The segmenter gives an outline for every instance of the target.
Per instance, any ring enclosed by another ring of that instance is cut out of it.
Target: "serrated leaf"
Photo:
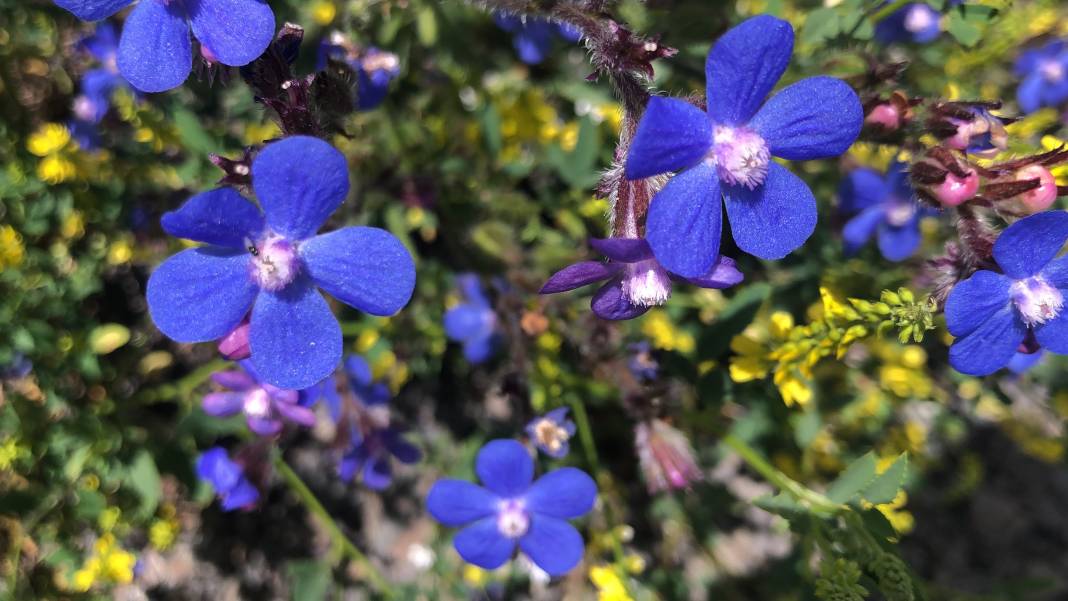
[[[889,468],[879,475],[862,491],[861,496],[869,502],[876,505],[891,502],[897,495],[904,482],[907,475],[908,458],[906,453],[902,453]]]
[[[829,499],[836,503],[846,503],[854,498],[876,478],[876,458],[872,452],[868,452],[850,464],[830,486],[826,494]]]

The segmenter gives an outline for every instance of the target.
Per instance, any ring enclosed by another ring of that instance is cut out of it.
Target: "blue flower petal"
[[[371,366],[363,356],[359,355],[348,355],[344,360],[343,364],[346,374],[355,385],[366,386],[371,384],[373,380],[373,376]]]
[[[515,541],[502,535],[499,531],[495,517],[489,517],[478,521],[458,532],[453,541],[455,549],[465,561],[487,570],[493,570],[505,564],[512,556],[516,547]]]
[[[551,576],[560,576],[565,574],[578,564],[584,553],[584,543],[578,531],[566,521],[542,515],[532,515],[529,531],[519,539],[519,545],[523,552],[540,568]]]
[[[80,46],[91,54],[94,58],[102,63],[106,63],[114,58],[118,47],[118,35],[114,26],[108,22],[104,22],[97,25],[92,35],[85,38],[80,42]],[[124,5],[131,3],[131,0],[117,0]],[[72,0],[61,0],[61,2],[69,2]]]
[[[763,259],[780,259],[799,247],[807,240],[814,230],[817,218],[816,200],[807,184],[779,163],[771,162],[766,180],[763,185],[753,190],[740,186],[729,186],[724,189],[728,217],[733,237],[737,244],[743,251]]]
[[[1025,114],[1029,114],[1038,110],[1042,105],[1042,100],[1045,84],[1045,80],[1041,73],[1033,72],[1024,78],[1017,90],[1017,101],[1020,107],[1021,112]]]
[[[967,279],[955,285],[948,296],[944,310],[948,332],[956,337],[963,337],[973,332],[996,313],[1010,306],[1009,289],[1012,283],[1009,278],[988,270],[980,270]]]
[[[1061,104],[1064,100],[1068,99],[1068,76],[1062,76],[1061,80],[1047,81],[1042,91],[1041,99],[1044,106],[1048,106],[1055,107]],[[1068,71],[1068,59],[1061,61],[1061,68]]]
[[[407,464],[412,464],[418,462],[422,457],[422,453],[419,448],[404,439],[400,432],[394,429],[390,429],[382,433],[382,440],[389,452],[402,463]]]
[[[646,238],[660,264],[669,271],[683,277],[697,277],[705,274],[713,265],[719,252],[722,229],[722,208],[720,183],[714,168],[710,164],[702,163],[678,174],[652,199],[647,215]]]
[[[224,511],[229,511],[254,504],[259,498],[259,491],[246,479],[242,478],[233,489],[223,497],[221,506]]]
[[[772,155],[791,160],[809,160],[837,156],[846,151],[857,138],[863,123],[863,109],[856,94],[850,86],[838,79],[825,76],[817,76],[801,80],[783,89],[770,98],[748,125],[764,138]]]
[[[1053,319],[1045,323],[1035,327],[1035,337],[1039,344],[1046,349],[1055,353],[1062,354],[1068,354],[1068,313],[1063,311]]]
[[[625,176],[632,181],[663,173],[680,170],[699,163],[712,147],[712,133],[711,122],[706,114],[690,103],[680,99],[652,96],[640,120],[635,134],[628,151],[625,166]]]
[[[714,122],[730,125],[745,125],[758,110],[789,64],[794,44],[794,33],[790,23],[768,15],[760,15],[749,19],[731,29],[719,39],[710,51],[706,63],[706,95],[709,114]]]
[[[613,261],[625,263],[635,263],[653,257],[653,252],[647,241],[642,238],[634,238],[612,237],[614,238],[598,239],[589,239],[590,246]]]
[[[1068,255],[1051,260],[1040,272],[1044,279],[1053,286],[1063,291],[1068,297]]]
[[[381,491],[388,487],[392,482],[392,468],[389,461],[389,456],[373,456],[366,462],[362,471],[362,481],[363,485],[372,490]]]
[[[878,245],[883,257],[890,261],[897,262],[902,261],[913,255],[921,243],[921,233],[919,227],[919,218],[915,217],[903,225],[894,226],[884,223],[878,230]]]
[[[134,87],[143,92],[160,92],[172,89],[182,84],[191,72],[192,54],[189,27],[180,2],[143,1],[138,4],[126,20],[119,44],[117,63],[120,74]]]
[[[457,285],[467,303],[485,308],[489,308],[491,305],[483,290],[479,277],[471,272],[457,276],[456,280]]]
[[[262,0],[186,0],[193,34],[222,64],[233,66],[244,66],[262,55],[275,36],[275,17],[269,5]]]
[[[97,21],[111,16],[132,3],[134,0],[55,0],[56,5],[70,12],[80,19],[86,21]]]
[[[231,461],[226,450],[221,447],[212,447],[200,455],[197,462],[196,469],[198,477],[211,483],[218,492],[226,492],[235,486],[242,476],[242,471],[240,466]]]
[[[344,303],[373,315],[386,316],[394,314],[405,306],[411,298],[415,283],[415,267],[411,255],[401,242],[392,234],[379,228],[353,226],[345,228],[309,239],[300,246],[300,253],[310,276],[323,290]]]
[[[1041,271],[1057,254],[1068,239],[1068,211],[1048,211],[1026,217],[1012,224],[1000,234],[993,248],[994,258],[1005,274],[1014,279],[1023,279]]]
[[[320,139],[304,136],[295,136],[270,144],[259,153],[252,165],[253,187],[265,213],[267,222],[273,231],[295,241],[311,237],[346,198],[349,190],[349,181],[346,158],[338,150]]]
[[[589,284],[607,279],[617,273],[621,266],[595,261],[582,261],[568,266],[552,275],[539,292],[539,294],[552,294],[572,290]]]
[[[496,339],[493,335],[468,339],[463,345],[463,353],[465,358],[469,363],[477,365],[486,361],[493,355],[496,345]]]
[[[264,219],[258,208],[231,188],[220,188],[195,195],[184,203],[178,210],[165,213],[160,220],[163,230],[173,236],[224,247],[244,249],[248,239],[255,239],[264,229]]]
[[[1006,306],[984,321],[970,333],[954,342],[949,351],[950,364],[958,371],[968,375],[981,376],[990,374],[1007,365],[1014,355],[1027,334],[1027,328],[1015,310],[1010,306]]]
[[[703,288],[722,289],[736,285],[744,280],[744,274],[737,269],[735,261],[731,258],[720,255],[712,268],[705,275],[695,278],[685,278],[687,282]]]
[[[850,172],[840,185],[838,190],[839,208],[843,213],[852,214],[886,201],[890,193],[890,189],[886,178],[875,170],[867,168],[859,168]]]
[[[534,464],[525,447],[517,441],[509,439],[498,439],[486,443],[480,450],[476,458],[475,471],[483,485],[491,491],[504,498],[514,498],[524,493],[530,485],[533,476]]]
[[[551,49],[552,37],[552,28],[548,23],[529,21],[523,28],[513,36],[513,45],[521,61],[530,65],[538,65],[546,59]]]
[[[279,292],[262,291],[254,305],[250,321],[250,335],[251,361],[259,375],[267,382],[281,388],[296,390],[309,387],[332,373],[341,359],[342,351],[342,336],[340,327],[326,301],[307,279],[299,278]]]
[[[564,467],[550,472],[535,481],[526,494],[526,506],[529,511],[557,518],[574,518],[586,514],[593,508],[598,492],[596,484],[590,476],[581,470],[571,467]]]
[[[225,417],[234,415],[242,410],[246,396],[243,392],[217,392],[205,395],[202,401],[202,407],[205,413],[212,416],[219,417]]]
[[[623,293],[620,279],[614,279],[603,286],[597,291],[591,300],[591,308],[597,316],[607,320],[628,320],[642,315],[648,311],[651,307],[632,304],[630,300]]]
[[[1017,375],[1022,374],[1029,370],[1042,360],[1045,354],[1042,350],[1032,353],[1028,353],[1016,352],[1006,367],[1011,371]]]
[[[495,514],[501,498],[484,488],[466,481],[450,479],[442,479],[433,484],[426,501],[427,510],[437,521],[446,526],[460,526]]]
[[[241,250],[237,252],[215,247],[186,249],[164,261],[152,274],[148,281],[146,293],[150,313],[155,324],[165,335],[179,342],[201,342],[219,339],[237,327],[253,304],[259,290],[249,275],[249,255]]]
[[[856,252],[871,239],[877,228],[885,220],[885,209],[881,206],[872,206],[862,211],[847,222],[844,227],[842,233],[846,254],[852,254]]]
[[[444,329],[448,339],[461,342],[471,340],[487,338],[492,334],[493,328],[492,318],[493,314],[491,310],[479,306],[468,304],[460,304],[446,311],[443,321]]]

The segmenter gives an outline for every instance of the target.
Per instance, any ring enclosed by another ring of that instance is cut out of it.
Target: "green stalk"
[[[895,0],[894,2],[874,12],[871,17],[873,24],[877,24],[894,12],[907,4],[913,0]]]
[[[810,489],[790,478],[772,465],[757,451],[736,435],[728,434],[722,439],[722,443],[734,451],[753,469],[769,482],[784,492],[792,496],[799,502],[808,506],[813,512],[827,514],[836,514],[843,510],[845,506],[834,502],[822,494]]]
[[[393,599],[397,597],[397,593],[363,552],[358,549],[355,545],[342,531],[336,522],[310,489],[299,476],[285,461],[279,453],[274,456],[274,467],[283,478],[289,487],[312,514],[316,516],[327,531],[335,548],[340,551],[342,555],[347,557],[361,566],[371,585],[387,598]]]

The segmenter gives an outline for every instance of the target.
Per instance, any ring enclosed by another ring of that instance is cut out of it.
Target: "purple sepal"
[[[654,253],[645,238],[611,238],[601,239],[593,238],[589,240],[590,246],[613,261],[625,263],[633,263],[652,258]]]
[[[607,279],[619,271],[619,266],[595,261],[583,261],[568,266],[552,275],[539,292],[541,294],[550,294],[572,290],[595,282]]]

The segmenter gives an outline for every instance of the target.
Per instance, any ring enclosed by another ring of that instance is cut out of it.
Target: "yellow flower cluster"
[[[598,601],[632,601],[632,597],[628,593],[623,581],[615,569],[609,566],[592,566],[589,571],[589,577],[591,581],[597,589],[598,595]]]
[[[171,547],[176,539],[180,529],[180,523],[177,518],[177,512],[175,506],[169,503],[167,503],[161,506],[160,516],[153,521],[149,529],[149,542],[155,548],[161,551],[165,551]]]
[[[655,348],[687,354],[695,351],[696,343],[693,335],[677,327],[663,310],[654,310],[642,321],[642,332],[650,341]]]
[[[22,263],[25,253],[22,237],[11,225],[0,226],[0,272],[9,267],[17,267]]]
[[[80,592],[85,592],[91,589],[96,583],[123,584],[132,582],[136,556],[120,547],[113,534],[107,533],[97,539],[94,545],[93,553],[83,566],[73,574],[73,590]]]
[[[74,155],[78,149],[77,143],[73,142],[69,130],[61,124],[55,123],[46,123],[37,129],[27,140],[27,149],[34,155],[40,158],[37,168],[38,179],[50,184],[57,184],[74,179],[78,175],[78,170]]]

